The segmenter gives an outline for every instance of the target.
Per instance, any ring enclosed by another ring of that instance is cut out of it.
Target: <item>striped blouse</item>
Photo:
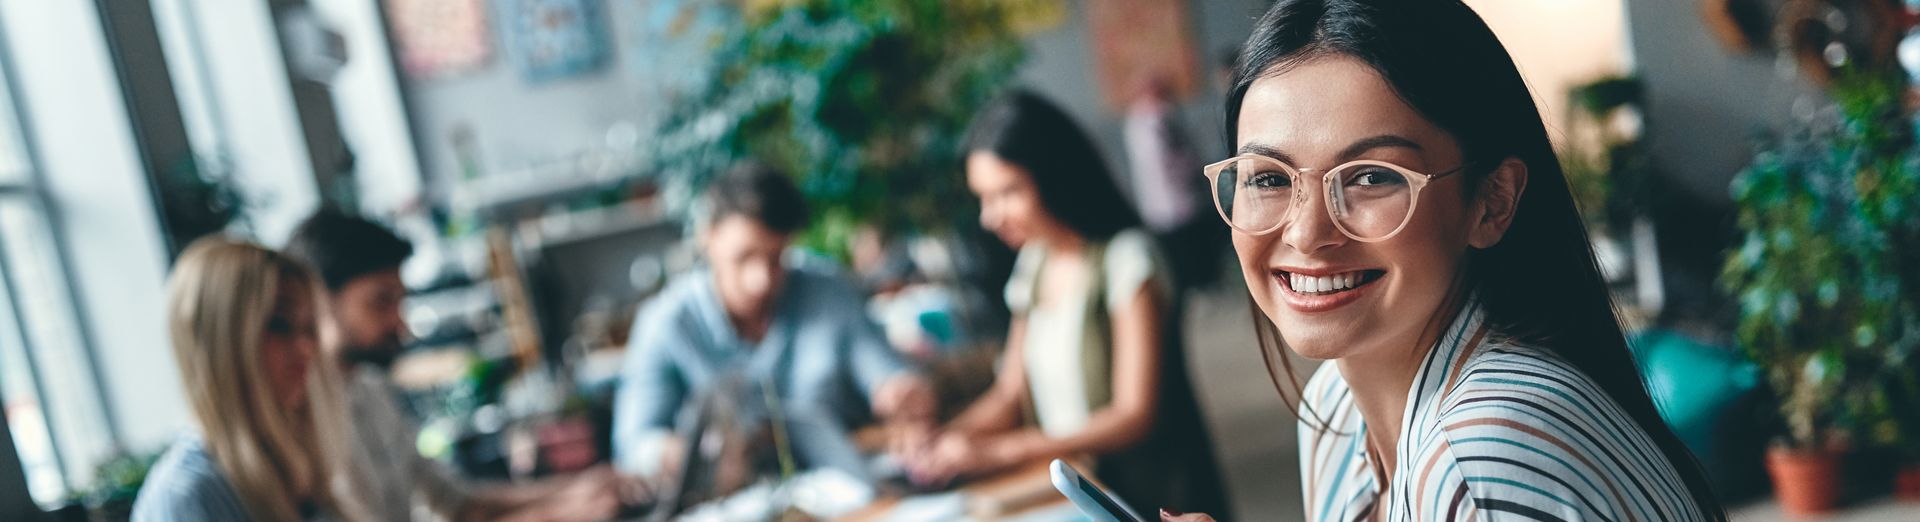
[[[1395,469],[1391,470],[1385,521],[1534,520],[1653,522],[1702,520],[1702,516],[1675,468],[1642,429],[1588,377],[1547,350],[1505,343],[1483,323],[1483,311],[1475,304],[1459,315],[1423,361],[1408,393]],[[1366,428],[1347,384],[1334,364],[1322,364],[1303,393],[1311,409],[1303,408],[1299,434],[1306,521],[1341,522],[1368,519],[1381,500],[1365,439]],[[1326,420],[1331,430],[1322,431],[1315,417]]]

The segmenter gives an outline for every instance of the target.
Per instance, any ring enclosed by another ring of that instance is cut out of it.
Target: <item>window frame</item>
[[[29,318],[24,309],[19,276],[15,271],[12,245],[0,239],[0,299],[6,299],[7,323],[14,326],[7,333],[19,344],[32,381],[31,385],[44,416],[43,427],[50,441],[51,455],[60,476],[62,490],[56,499],[66,499],[85,489],[85,482],[92,480],[91,471],[75,461],[69,438],[62,437],[63,427],[51,419],[55,409],[85,403],[104,433],[99,434],[108,453],[124,453],[123,435],[113,413],[112,396],[107,388],[86,309],[71,269],[70,239],[45,187],[45,174],[33,130],[28,124],[33,119],[32,109],[24,103],[10,40],[0,37],[0,101],[12,110],[0,114],[0,125],[11,125],[16,143],[0,143],[0,147],[18,148],[20,172],[0,173],[0,203],[20,203],[39,221],[49,261],[59,267],[59,278],[52,283],[66,305],[60,312],[71,326],[72,349],[87,382],[80,384],[88,396],[74,397],[52,394],[36,335],[29,331]],[[0,468],[0,474],[25,476],[25,462],[19,458],[17,438],[12,435],[14,418],[3,423],[6,444],[0,450],[14,452],[0,462],[14,469]],[[29,489],[27,498],[41,509],[57,508],[63,501],[44,502]],[[23,484],[31,488],[31,479]]]

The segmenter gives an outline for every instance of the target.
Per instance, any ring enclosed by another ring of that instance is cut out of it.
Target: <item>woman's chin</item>
[[[995,234],[1003,243],[1014,249],[1019,249],[1025,246],[1027,239],[1025,236],[1017,233],[996,231]]]
[[[1320,343],[1293,343],[1289,342],[1287,347],[1297,355],[1307,359],[1319,361],[1326,361],[1340,358],[1344,353],[1331,345]]]
[[[1326,325],[1281,323],[1279,330],[1281,338],[1292,351],[1301,357],[1323,361],[1337,359],[1349,354],[1355,345],[1351,328]]]

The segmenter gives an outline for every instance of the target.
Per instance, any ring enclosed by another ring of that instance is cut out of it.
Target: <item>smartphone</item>
[[[1072,502],[1081,512],[1097,521],[1106,522],[1148,522],[1126,503],[1111,492],[1088,479],[1074,468],[1062,460],[1056,459],[1051,462],[1050,469],[1051,480],[1056,489]]]

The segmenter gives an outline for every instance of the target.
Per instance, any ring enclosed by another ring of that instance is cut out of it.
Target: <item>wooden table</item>
[[[1047,462],[1038,462],[983,480],[960,487],[957,491],[965,496],[966,515],[975,519],[988,520],[1031,513],[1061,507],[1069,502],[1052,486]],[[838,519],[844,522],[871,522],[884,520],[904,498],[896,496],[882,499],[851,515]]]

